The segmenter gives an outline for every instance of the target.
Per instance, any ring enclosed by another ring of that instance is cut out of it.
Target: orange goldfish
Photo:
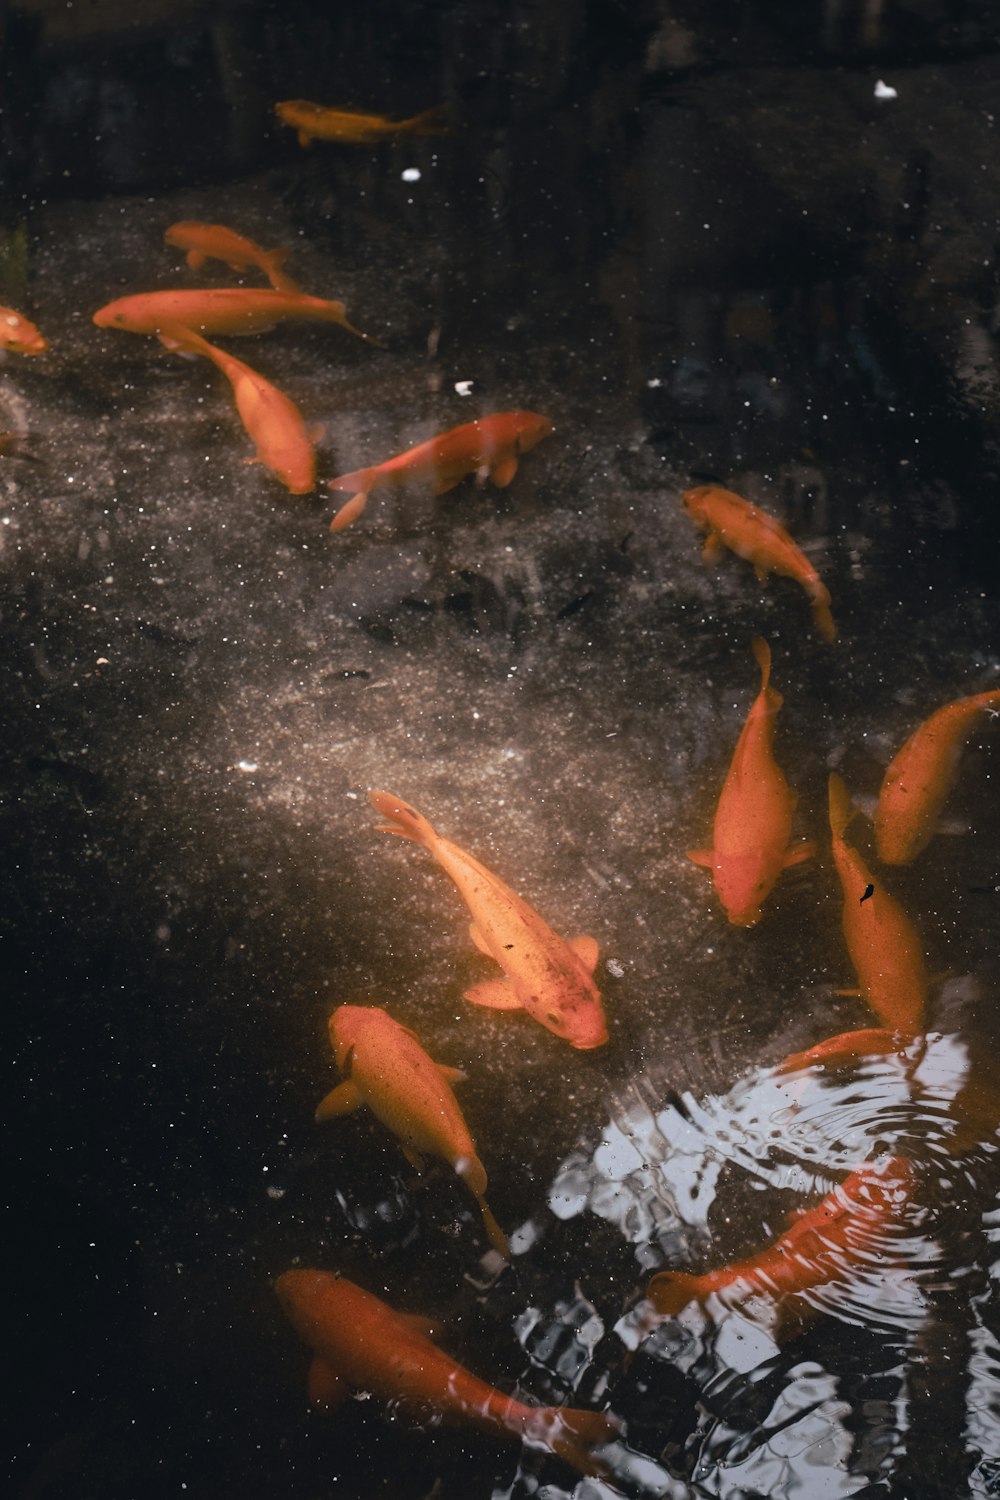
[[[36,355],[46,351],[48,345],[40,330],[29,320],[21,314],[8,307],[0,306],[0,349],[25,355]]]
[[[877,1241],[909,1197],[913,1172],[906,1158],[894,1157],[877,1164],[867,1164],[853,1173],[816,1206],[803,1212],[774,1244],[752,1256],[723,1268],[699,1275],[678,1271],[659,1272],[651,1281],[646,1291],[658,1314],[675,1317],[691,1301],[703,1303],[713,1294],[727,1294],[736,1302],[761,1293],[775,1299],[797,1295],[845,1275],[856,1261],[872,1258],[872,1241]]]
[[[403,121],[392,121],[385,117],[326,107],[304,100],[289,100],[275,104],[275,112],[281,121],[297,130],[299,145],[309,147],[313,139],[364,144],[372,143],[394,136],[412,134],[447,134],[444,106],[435,106]]]
[[[505,1259],[510,1259],[509,1247],[484,1198],[488,1178],[450,1084],[466,1078],[462,1071],[433,1062],[414,1033],[396,1022],[382,1008],[342,1005],[330,1016],[329,1029],[336,1060],[346,1079],[323,1099],[315,1112],[318,1122],[339,1117],[365,1105],[399,1138],[406,1158],[420,1171],[422,1164],[419,1152],[441,1157],[453,1167],[477,1200],[490,1241]]]
[[[914,1039],[909,1036],[883,1028],[865,1028],[838,1034],[795,1054],[791,1054],[774,1067],[773,1072],[778,1076],[812,1067],[841,1067],[858,1061],[864,1057],[904,1052]]]
[[[961,751],[977,715],[984,710],[1000,710],[1000,689],[960,699],[941,707],[919,726],[901,748],[886,771],[875,816],[876,841],[879,857],[887,864],[907,864],[927,846],[956,775]]]
[[[762,684],[739,738],[716,810],[713,849],[687,850],[689,860],[712,871],[714,884],[732,925],[754,926],[762,916],[761,907],[782,870],[805,860],[816,852],[812,841],[792,848],[789,844],[793,811],[797,800],[772,754],[774,720],[784,700],[769,684],[771,657],[769,645],[760,637],[753,639],[752,648],[762,674]]]
[[[136,333],[157,335],[169,347],[169,338],[164,333],[165,325],[176,324],[206,334],[248,335],[266,331],[282,321],[301,320],[337,323],[358,337],[374,343],[379,342],[355,328],[346,320],[344,303],[271,288],[217,288],[213,289],[167,290],[135,294],[108,304],[93,315],[93,322],[99,327],[112,327]]]
[[[253,266],[261,269],[275,289],[295,295],[302,291],[292,279],[283,274],[281,269],[289,253],[286,249],[264,250],[250,239],[225,226],[182,220],[165,230],[165,242],[169,245],[186,251],[187,263],[192,270],[199,270],[208,259],[218,259],[234,270],[242,272]]]
[[[280,480],[292,494],[309,494],[316,489],[316,464],[314,447],[299,409],[288,397],[246,364],[212,345],[192,331],[173,325],[164,325],[163,332],[178,348],[198,353],[211,360],[224,374],[232,386],[239,415],[257,450],[257,460]]]
[[[854,812],[842,779],[834,773],[829,777],[829,815],[834,860],[843,890],[843,932],[860,985],[859,992],[885,1027],[910,1037],[923,1031],[927,981],[919,937],[904,911],[879,882],[875,881],[859,853],[844,842],[844,832]],[[873,887],[870,897],[864,894]]]
[[[483,981],[464,993],[466,1001],[496,1010],[524,1010],[547,1029],[582,1051],[605,1045],[608,1039],[601,998],[592,977],[599,953],[595,938],[582,936],[567,942],[554,933],[534,910],[472,856],[437,834],[426,818],[391,793],[373,790],[369,795],[375,808],[391,821],[380,829],[412,840],[426,848],[455,883],[473,918],[469,931],[476,948],[499,965],[505,977]]]
[[[335,514],[330,530],[341,531],[361,514],[370,493],[377,488],[405,485],[416,480],[430,482],[436,495],[452,490],[468,473],[487,475],[500,489],[510,484],[518,468],[518,456],[533,447],[553,430],[549,418],[532,412],[518,411],[488,415],[450,430],[373,467],[343,475],[328,482],[330,489],[359,491]]]
[[[708,485],[690,489],[682,494],[681,502],[696,524],[707,532],[702,555],[706,562],[716,562],[724,545],[754,565],[759,582],[764,582],[772,571],[800,582],[811,600],[814,622],[822,637],[830,643],[835,639],[836,631],[830,609],[830,595],[813,566],[774,517],[731,491],[718,486]]]
[[[585,1476],[607,1473],[607,1468],[592,1451],[619,1435],[622,1425],[609,1414],[562,1408],[528,1406],[479,1379],[436,1346],[434,1325],[428,1319],[398,1312],[342,1275],[303,1268],[286,1272],[275,1281],[275,1289],[287,1317],[314,1353],[308,1379],[309,1401],[315,1406],[334,1409],[355,1389],[370,1392],[383,1402],[404,1403],[407,1407],[497,1433],[509,1433],[534,1446],[547,1448]]]

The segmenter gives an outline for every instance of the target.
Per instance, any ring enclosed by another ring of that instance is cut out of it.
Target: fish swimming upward
[[[280,270],[289,253],[285,248],[266,251],[250,239],[225,226],[189,221],[181,221],[167,228],[164,236],[166,244],[185,251],[188,265],[192,270],[199,270],[209,258],[220,260],[236,271],[243,272],[255,266],[265,274],[274,289],[300,295],[300,287]]]
[[[714,822],[713,849],[687,850],[689,860],[712,871],[714,884],[732,925],[754,926],[762,917],[762,905],[783,870],[814,855],[815,843],[789,846],[793,811],[797,800],[772,754],[774,720],[784,700],[769,684],[771,657],[769,645],[758,636],[751,645],[762,674],[761,688],[743,727],[719,799]]]
[[[923,1031],[927,992],[927,980],[919,935],[905,914],[880,881],[875,881],[859,853],[844,841],[844,832],[855,812],[841,778],[834,773],[829,777],[829,816],[834,860],[843,891],[843,929],[850,956],[858,977],[860,993],[884,1026],[909,1038]],[[875,888],[869,898],[861,900],[869,885]]]
[[[593,937],[583,936],[567,942],[553,932],[534,910],[472,856],[437,834],[426,818],[391,793],[373,790],[369,795],[374,807],[390,821],[381,830],[415,841],[428,850],[457,887],[473,918],[469,933],[476,947],[500,966],[505,977],[483,981],[464,993],[466,1001],[497,1010],[523,1010],[546,1028],[581,1051],[602,1046],[609,1040],[600,995],[592,977],[598,957],[598,945]]]
[[[581,1474],[594,1476],[607,1473],[607,1467],[592,1451],[618,1437],[622,1425],[609,1414],[554,1407],[530,1407],[480,1380],[435,1345],[433,1323],[419,1316],[400,1313],[344,1277],[321,1270],[290,1270],[275,1280],[275,1289],[286,1315],[314,1355],[308,1379],[309,1398],[312,1405],[333,1410],[353,1391],[371,1392],[382,1402],[400,1403],[433,1421],[438,1418],[520,1438],[531,1446],[549,1449]]]
[[[924,849],[934,834],[936,823],[954,781],[963,745],[977,716],[983,711],[1000,710],[1000,689],[956,700],[937,710],[915,730],[889,765],[882,785],[875,815],[876,842],[880,859],[889,864],[906,864]]]
[[[36,355],[45,352],[48,346],[45,339],[37,327],[28,319],[13,309],[5,306],[0,306],[0,349],[24,355]]]
[[[327,107],[305,100],[288,100],[274,105],[279,120],[297,130],[299,145],[309,147],[314,139],[344,143],[367,144],[402,135],[438,135],[448,133],[444,106],[435,106],[407,119],[396,122],[382,116]]]
[[[382,1008],[342,1005],[330,1017],[329,1028],[334,1054],[345,1079],[322,1100],[316,1111],[317,1122],[337,1118],[366,1105],[398,1138],[408,1161],[418,1170],[422,1168],[421,1154],[436,1155],[449,1163],[477,1200],[490,1241],[505,1259],[511,1258],[508,1243],[484,1199],[488,1178],[450,1084],[466,1078],[462,1071],[433,1062],[414,1033],[396,1022]]]
[[[435,494],[446,493],[472,472],[489,477],[500,489],[510,484],[517,470],[519,455],[533,447],[553,431],[550,419],[527,410],[490,414],[437,436],[373,467],[353,472],[328,481],[330,489],[358,491],[334,516],[330,529],[338,532],[359,517],[372,490],[418,482],[430,483]]]
[[[700,1275],[677,1271],[662,1271],[652,1278],[646,1293],[660,1315],[676,1317],[689,1302],[703,1303],[713,1294],[735,1303],[761,1293],[776,1300],[803,1293],[828,1282],[849,1276],[853,1266],[882,1258],[884,1233],[893,1225],[910,1196],[913,1171],[907,1159],[894,1156],[858,1169],[814,1207],[802,1213],[776,1242],[757,1254],[717,1270]]]
[[[290,399],[252,368],[206,341],[200,335],[176,325],[164,325],[163,333],[178,349],[197,353],[209,359],[221,370],[232,386],[238,411],[246,430],[256,446],[256,459],[280,480],[293,495],[312,493],[316,487],[316,463],[314,447],[299,409]]]
[[[209,335],[248,335],[267,331],[281,322],[294,320],[336,323],[358,337],[375,344],[380,342],[349,325],[342,302],[325,300],[301,293],[265,288],[230,288],[167,290],[134,294],[106,305],[93,315],[94,325],[136,333],[157,336],[170,348],[169,336],[164,332],[166,324],[176,324]]]
[[[773,516],[728,489],[712,485],[693,488],[681,494],[681,503],[696,524],[708,533],[701,553],[705,562],[716,562],[725,546],[754,565],[759,581],[763,583],[771,572],[790,577],[802,586],[811,600],[814,622],[824,640],[832,643],[837,633],[830,610],[830,595],[815,569],[778,521]]]

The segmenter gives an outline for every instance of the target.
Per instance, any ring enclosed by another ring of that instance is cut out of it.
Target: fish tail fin
[[[654,1276],[647,1287],[646,1294],[658,1313],[665,1316],[676,1317],[691,1301],[699,1300],[699,1278],[690,1273],[678,1271],[663,1271]]]
[[[770,685],[771,663],[771,650],[767,641],[758,636],[752,639],[752,650],[761,673],[761,686],[760,691],[771,713],[777,713],[783,705],[783,696]]]
[[[358,338],[380,348],[385,348],[384,342],[375,336],[369,335],[360,330],[349,322],[346,317],[346,308],[344,303],[340,301],[326,301],[324,311],[315,313],[321,320],[334,322]]]
[[[199,354],[214,361],[218,352],[215,347],[194,330],[178,323],[168,323],[163,325],[159,331],[160,342],[173,351]]]
[[[623,1426],[618,1419],[606,1413],[567,1408],[542,1407],[529,1409],[529,1415],[524,1425],[523,1436],[528,1443],[545,1446],[584,1476],[600,1476],[609,1473],[609,1467],[594,1454],[593,1450],[620,1437]]]
[[[835,772],[830,774],[828,791],[829,799],[829,819],[832,836],[836,841],[842,838],[847,827],[857,810],[852,803],[842,778]]]
[[[828,643],[832,643],[836,638],[836,628],[830,608],[830,596],[824,585],[819,584],[817,589],[813,592],[811,606],[814,624],[822,638]]]
[[[991,690],[973,696],[967,701],[972,712],[977,712],[995,708],[1000,710],[1000,690]]]
[[[337,532],[344,529],[359,517],[368,502],[368,493],[363,490],[357,493],[340,508],[331,520],[329,528],[331,532]]]
[[[430,847],[436,839],[435,831],[427,819],[392,793],[384,791],[370,790],[369,800],[379,813],[391,821],[378,830],[392,833]]]
[[[449,133],[447,106],[443,103],[427,109],[400,123],[398,128],[400,132],[419,134],[445,134]]]
[[[351,472],[326,481],[327,486],[333,490],[344,491],[363,491],[367,494],[373,487],[376,469],[370,468]]]
[[[507,1239],[494,1217],[485,1199],[485,1193],[487,1185],[487,1175],[482,1163],[476,1155],[458,1157],[454,1163],[456,1174],[466,1183],[479,1205],[487,1235],[494,1248],[508,1261],[511,1257]]]
[[[280,248],[266,253],[261,259],[261,268],[274,289],[289,295],[301,295],[302,287],[282,270],[290,252],[287,248]]]

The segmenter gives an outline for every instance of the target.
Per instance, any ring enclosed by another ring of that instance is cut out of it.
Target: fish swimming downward
[[[45,352],[48,347],[47,342],[38,328],[28,319],[10,307],[0,306],[0,349],[24,355],[36,355]]]
[[[596,1476],[609,1472],[593,1451],[619,1436],[622,1424],[609,1414],[556,1407],[530,1407],[482,1381],[436,1346],[434,1325],[427,1319],[399,1312],[344,1277],[323,1270],[291,1270],[276,1279],[275,1289],[289,1321],[315,1353],[307,1382],[312,1405],[333,1410],[355,1389],[370,1392],[383,1402],[402,1403],[409,1411],[520,1438],[531,1446],[548,1449],[583,1475]]]
[[[444,493],[458,485],[465,476],[475,473],[488,478],[500,489],[509,485],[517,472],[519,455],[529,450],[553,431],[550,419],[529,410],[490,414],[437,436],[375,466],[346,474],[327,482],[331,489],[357,491],[334,516],[330,528],[334,532],[345,528],[361,514],[373,489],[402,486],[414,482],[430,482],[436,495]]]
[[[757,636],[751,645],[762,675],[761,689],[744,724],[721,792],[715,816],[712,849],[688,850],[689,860],[712,871],[714,884],[732,925],[754,926],[762,917],[762,905],[783,870],[812,856],[816,850],[813,841],[790,847],[792,816],[797,801],[772,753],[774,721],[784,699],[770,684],[771,653],[768,644]]]
[[[706,562],[717,561],[724,546],[754,565],[759,581],[763,583],[771,572],[790,577],[801,585],[811,600],[814,623],[824,640],[832,642],[837,635],[830,608],[830,595],[815,569],[775,517],[733,492],[720,486],[709,485],[692,488],[682,494],[681,503],[696,524],[708,533],[701,553]]]
[[[801,1213],[779,1239],[759,1253],[717,1270],[698,1275],[679,1271],[663,1271],[653,1277],[646,1291],[658,1314],[675,1317],[689,1302],[703,1303],[714,1294],[725,1302],[734,1304],[760,1294],[776,1300],[796,1296],[836,1279],[848,1277],[854,1266],[883,1259],[886,1230],[890,1230],[910,1196],[913,1172],[908,1159],[891,1156],[857,1169],[814,1207]]]
[[[511,1258],[508,1243],[484,1199],[488,1178],[450,1084],[466,1078],[462,1071],[433,1062],[415,1033],[395,1021],[382,1008],[344,1005],[335,1010],[329,1020],[330,1041],[345,1080],[324,1097],[316,1111],[317,1122],[338,1118],[366,1105],[398,1138],[407,1159],[418,1171],[422,1168],[421,1153],[437,1156],[448,1162],[476,1198],[490,1242],[506,1260]]]
[[[855,812],[841,778],[834,773],[829,777],[829,816],[834,861],[843,891],[843,933],[859,981],[859,992],[885,1027],[907,1039],[923,1031],[928,984],[919,934],[880,880],[874,880],[859,852],[845,842],[844,833]],[[861,899],[869,884],[875,888],[869,899]]]
[[[164,237],[167,245],[186,251],[187,264],[193,270],[198,270],[210,259],[218,259],[239,273],[254,266],[265,274],[274,289],[296,295],[302,291],[297,283],[283,273],[282,268],[289,252],[285,249],[266,251],[252,240],[225,226],[191,221],[180,221],[167,228]]]
[[[883,780],[875,816],[876,841],[880,859],[889,864],[906,864],[915,858],[931,840],[939,816],[957,774],[962,748],[976,718],[984,711],[1000,711],[1000,689],[959,699],[938,709],[915,730],[891,762]]]
[[[435,106],[407,119],[396,122],[381,116],[323,106],[306,100],[288,100],[275,104],[275,113],[282,122],[297,130],[299,145],[309,147],[314,139],[356,144],[368,144],[403,135],[435,135],[448,133],[445,106]]]
[[[298,407],[284,394],[251,367],[211,344],[194,332],[176,325],[164,325],[163,333],[178,350],[196,353],[212,361],[224,374],[232,387],[238,412],[248,433],[256,447],[256,460],[277,477],[293,495],[308,494],[316,489],[316,461],[314,445]]]
[[[177,324],[203,334],[218,335],[250,335],[267,331],[282,322],[294,320],[335,323],[363,340],[376,344],[380,342],[352,326],[346,319],[344,304],[295,292],[266,288],[238,287],[234,288],[176,289],[133,294],[105,305],[93,315],[94,325],[158,337],[168,347],[172,347],[165,326]]]
[[[525,1010],[532,1018],[580,1051],[603,1046],[608,1038],[601,998],[593,979],[599,948],[594,937],[582,936],[567,942],[557,935],[530,906],[471,855],[438,834],[425,817],[390,792],[373,791],[368,795],[375,808],[389,820],[381,829],[423,845],[455,883],[473,918],[469,931],[475,946],[503,969],[503,977],[477,983],[463,995],[469,1002],[497,1010]]]

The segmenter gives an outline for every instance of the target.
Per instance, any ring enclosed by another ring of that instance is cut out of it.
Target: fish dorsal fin
[[[715,854],[713,849],[695,849],[686,851],[687,858],[696,865],[710,870],[714,870],[715,864]]]
[[[522,1005],[509,981],[503,978],[481,981],[464,992],[463,998],[469,1002],[487,1008],[499,1010],[512,1010],[523,1009]]]
[[[313,1406],[330,1410],[341,1404],[349,1393],[348,1384],[338,1372],[321,1356],[315,1355],[309,1370],[307,1387],[309,1403]]]
[[[315,1121],[322,1122],[349,1114],[360,1108],[363,1102],[357,1084],[349,1079],[334,1088],[322,1099],[315,1112]]]
[[[595,971],[599,954],[599,946],[596,939],[589,935],[580,935],[570,940],[569,946],[591,974]]]
[[[480,953],[492,958],[494,956],[477,924],[473,921],[469,926],[469,935],[471,940]]]

